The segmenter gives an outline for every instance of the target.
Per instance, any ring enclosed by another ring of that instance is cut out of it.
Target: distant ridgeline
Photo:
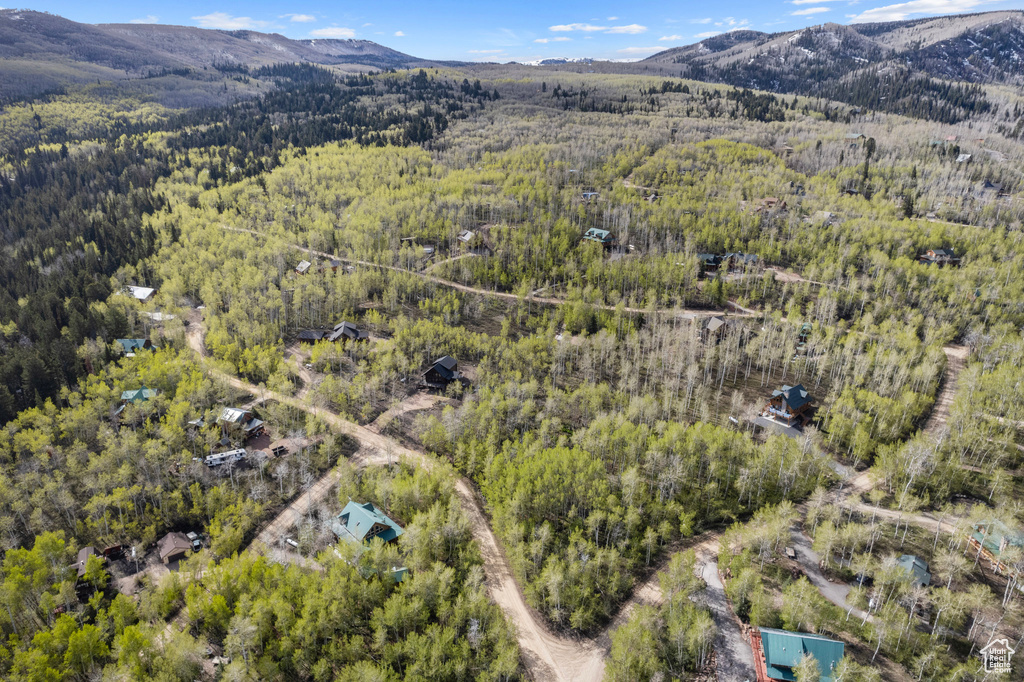
[[[264,96],[229,106],[192,111],[151,126],[113,122],[88,153],[70,153],[64,138],[35,139],[29,147],[45,143],[52,147],[44,150],[21,147],[7,152],[11,170],[0,174],[0,245],[6,251],[0,271],[0,424],[10,420],[16,412],[58,398],[61,387],[73,385],[86,369],[74,350],[86,339],[99,337],[107,342],[130,335],[126,316],[114,306],[101,315],[89,306],[110,296],[110,277],[123,265],[137,263],[153,253],[157,236],[143,226],[142,216],[165,208],[165,199],[152,191],[157,180],[184,166],[207,171],[211,180],[254,176],[278,166],[280,151],[350,140],[362,145],[405,145],[425,142],[446,129],[452,118],[466,117],[497,94],[431,78],[422,70],[410,76],[395,74],[359,75],[338,80],[330,71],[313,65],[283,65],[252,69],[252,76],[276,81],[279,87]],[[365,101],[385,95],[397,96],[408,102],[408,106],[383,108]],[[147,133],[164,131],[171,133],[159,147],[143,147]],[[139,271],[139,283],[150,283],[149,273]],[[197,163],[194,150],[209,149]]]
[[[668,49],[639,63],[677,67],[673,75],[709,82],[720,82],[738,87],[825,98],[855,106],[952,124],[991,110],[993,106],[980,84],[995,83],[1021,85],[1020,59],[1024,56],[1024,15],[1019,10],[882,23],[845,25],[829,23],[788,32],[770,34],[747,30],[734,31],[703,40],[698,44]]]

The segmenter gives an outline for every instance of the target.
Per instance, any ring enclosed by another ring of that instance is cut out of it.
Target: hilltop
[[[23,10],[0,10],[0,100],[36,95],[69,85],[97,81],[120,81],[173,74],[179,76],[210,69],[240,66],[255,67],[285,62],[304,62],[325,65],[351,65],[376,69],[399,68],[426,63],[420,59],[370,41],[329,39],[293,40],[281,35],[247,31],[225,31],[182,26],[125,24],[94,25],[75,22],[53,14]]]
[[[855,105],[912,115],[946,105],[950,111],[940,118],[953,122],[970,113],[981,98],[968,86],[951,88],[937,81],[950,81],[967,84],[1024,84],[1024,11],[1003,11],[985,13],[882,23],[844,25],[828,23],[795,31],[771,34],[748,30],[725,33],[688,46],[671,48],[638,63],[644,68],[657,67],[675,76],[775,92],[821,96]]]

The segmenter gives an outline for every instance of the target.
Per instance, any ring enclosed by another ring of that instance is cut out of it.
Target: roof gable
[[[903,555],[897,561],[898,565],[910,574],[916,583],[925,586],[930,585],[931,576],[927,562],[914,555]]]
[[[360,504],[350,500],[331,528],[338,537],[354,542],[361,543],[376,537],[386,542],[393,540],[403,534],[403,529],[396,523],[371,503]]]
[[[812,399],[808,391],[800,384],[793,386],[783,385],[782,389],[774,391],[772,395],[774,397],[782,396],[790,409],[797,409],[812,401]]]
[[[161,559],[192,549],[192,543],[183,533],[177,532],[170,532],[158,541],[158,551]]]
[[[821,636],[760,627],[760,633],[768,675],[774,679],[795,680],[792,668],[796,667],[804,654],[809,654],[816,659],[821,675],[821,682],[833,682],[832,671],[844,655],[844,644]]]
[[[123,391],[121,395],[121,400],[131,402],[133,403],[148,400],[155,397],[158,394],[156,390],[142,386],[141,388]]]

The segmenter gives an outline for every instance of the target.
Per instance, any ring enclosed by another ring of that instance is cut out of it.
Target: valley
[[[30,10],[0,10],[0,581],[0,678],[15,680],[781,680],[845,680],[987,680],[981,650],[1002,639],[1019,646],[1023,536],[1024,302],[1024,94],[1017,69],[1024,19],[1018,10],[873,24],[824,24],[794,32],[731,31],[631,63],[581,59],[495,64],[423,60],[363,39],[291,39],[272,33],[142,24],[82,24]],[[781,659],[778,647],[796,645],[808,654]]]

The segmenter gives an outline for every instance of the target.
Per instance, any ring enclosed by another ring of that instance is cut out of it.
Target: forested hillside
[[[742,623],[828,635],[846,643],[842,679],[979,679],[977,649],[1020,628],[1019,551],[992,562],[966,536],[1021,527],[1021,338],[1024,292],[1024,148],[1014,125],[1023,98],[1011,88],[935,83],[947,114],[858,112],[825,96],[781,95],[656,75],[577,73],[575,67],[482,66],[345,75],[309,64],[228,68],[253,93],[233,105],[154,113],[127,103],[123,121],[53,97],[36,120],[8,109],[0,177],[4,264],[0,274],[0,601],[0,677],[12,679],[596,679],[635,680],[750,677],[726,645],[751,653]],[[353,504],[368,504],[404,530],[393,542],[349,536],[337,525]],[[915,589],[895,557],[911,552],[933,564],[934,585]],[[810,407],[795,424],[769,401],[801,391]],[[180,561],[166,561],[167,533],[198,533]],[[900,97],[924,107],[912,79]],[[87,546],[110,552],[75,561]]]
[[[1024,15],[1013,11],[874,24],[841,25],[830,23],[777,35],[741,30],[706,39],[695,45],[667,50],[650,57],[643,63],[665,67],[666,71],[684,77],[772,91],[821,97],[853,105],[934,121],[957,123],[989,110],[992,105],[977,84],[994,82],[1021,85],[1018,63],[1024,55]]]

